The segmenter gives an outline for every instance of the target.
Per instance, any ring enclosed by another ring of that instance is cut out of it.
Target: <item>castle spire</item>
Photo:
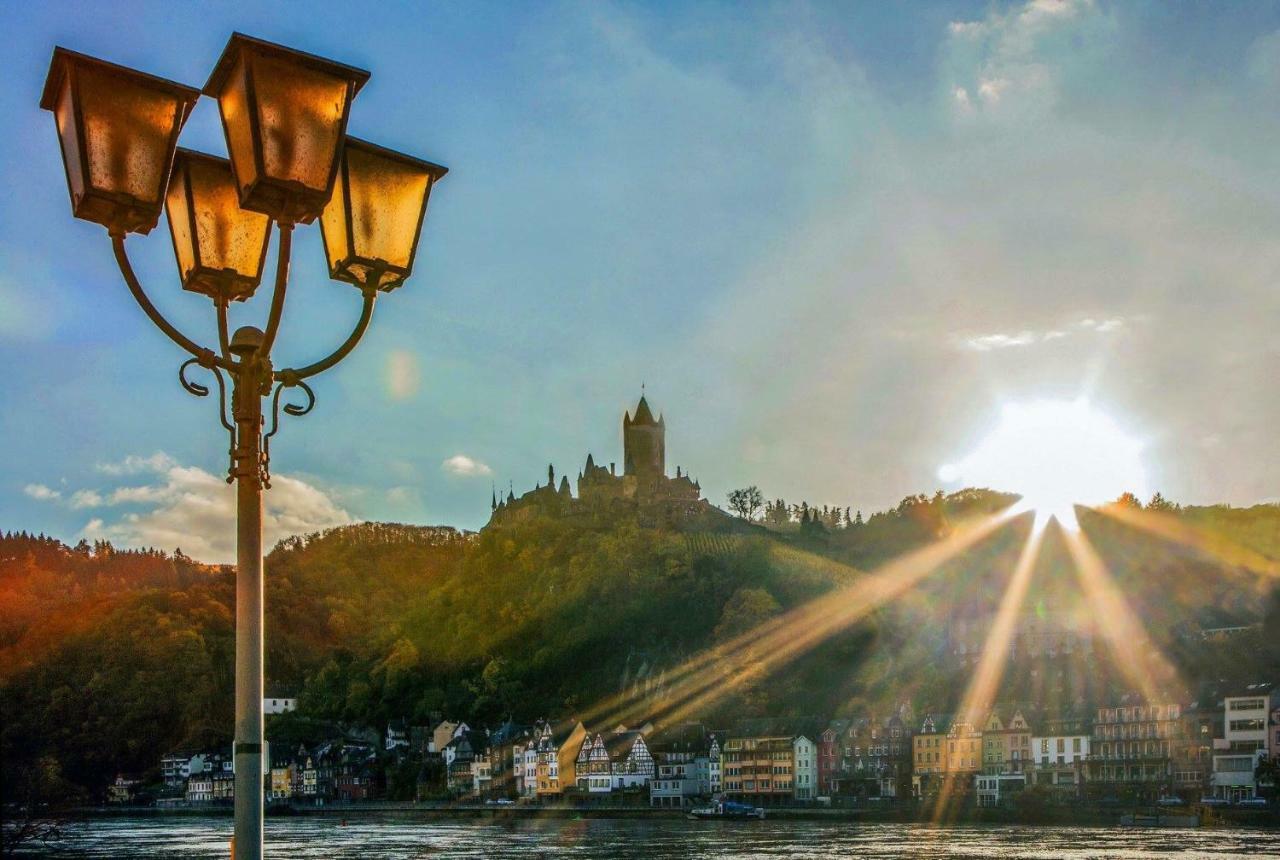
[[[554,488],[555,484],[555,479],[554,466],[551,464],[549,464],[548,469],[548,486]]]
[[[491,484],[491,511],[496,511],[497,507],[496,486]]]
[[[633,424],[655,424],[656,422],[645,397],[642,394],[636,409],[635,415],[631,422]]]

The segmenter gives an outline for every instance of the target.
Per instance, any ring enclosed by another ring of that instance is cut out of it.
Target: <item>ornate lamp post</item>
[[[186,378],[192,364],[212,372],[218,388],[221,422],[230,438],[228,482],[237,485],[236,688],[235,721],[235,858],[262,857],[263,759],[263,620],[262,491],[270,487],[269,442],[278,430],[282,391],[298,387],[306,401],[282,405],[287,415],[306,415],[316,400],[306,380],[334,366],[352,351],[368,328],[377,294],[398,287],[410,275],[430,191],[447,169],[346,136],[351,101],[368,77],[368,72],[234,33],[203,92],[218,99],[230,160],[177,148],[178,133],[201,93],[195,89],[56,47],[40,105],[54,113],[74,216],[106,226],[123,279],[145,314],[190,357],[179,368],[179,381],[188,392],[204,398],[211,388]],[[348,339],[327,357],[302,367],[275,369],[270,356],[283,315],[293,226],[320,217],[330,276],[358,287],[364,299],[360,315]],[[182,287],[211,299],[217,316],[218,350],[203,347],[176,329],[152,304],[130,265],[124,242],[129,233],[149,233],[165,208]],[[229,334],[228,305],[251,297],[260,283],[272,222],[278,230],[278,256],[274,289],[265,331],[246,325]],[[264,399],[270,397],[270,428],[266,427]],[[232,386],[229,414],[226,401],[226,375]]]

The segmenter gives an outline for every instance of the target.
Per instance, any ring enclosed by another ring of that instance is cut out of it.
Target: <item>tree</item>
[[[1143,507],[1141,502],[1134,493],[1125,491],[1116,501],[1115,504],[1121,507],[1125,507],[1139,509]]]
[[[734,490],[728,494],[728,501],[730,508],[742,518],[746,520],[753,520],[756,514],[762,507],[764,503],[763,495],[757,486],[753,485],[748,487]]]

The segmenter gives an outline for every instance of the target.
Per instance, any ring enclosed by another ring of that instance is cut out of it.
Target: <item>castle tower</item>
[[[634,419],[629,413],[624,413],[623,426],[624,456],[624,475],[633,475],[643,480],[650,480],[665,476],[665,424],[662,416],[655,420],[644,396],[642,396],[637,406]]]

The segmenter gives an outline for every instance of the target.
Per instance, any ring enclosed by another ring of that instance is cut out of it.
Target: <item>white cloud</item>
[[[171,457],[163,452],[157,452],[149,456],[129,455],[124,460],[116,462],[101,463],[97,465],[98,471],[111,476],[131,475],[143,473],[160,473],[168,470],[176,465],[176,461]]]
[[[61,493],[43,484],[38,484],[34,483],[25,485],[23,492],[29,497],[41,501],[52,501],[61,498]]]
[[[170,550],[180,547],[187,555],[209,562],[234,561],[236,524],[235,489],[222,478],[199,468],[179,465],[167,455],[157,454],[147,458],[133,457],[99,470],[112,474],[128,474],[146,470],[155,471],[158,480],[149,485],[117,489],[106,497],[106,503],[140,503],[153,505],[149,509],[126,513],[111,521],[97,516],[87,523],[82,533],[89,539],[106,539],[128,546],[150,546]],[[272,477],[272,487],[265,492],[264,545],[268,548],[285,537],[352,522],[352,516],[322,490],[302,480],[278,474]],[[94,491],[83,491],[102,501],[103,497]]]
[[[442,462],[442,469],[446,472],[454,475],[467,477],[478,476],[488,476],[492,474],[491,468],[482,462],[460,453],[448,458]]]
[[[104,499],[97,491],[84,489],[74,492],[70,499],[70,504],[73,509],[77,509],[98,507],[104,504]]]

